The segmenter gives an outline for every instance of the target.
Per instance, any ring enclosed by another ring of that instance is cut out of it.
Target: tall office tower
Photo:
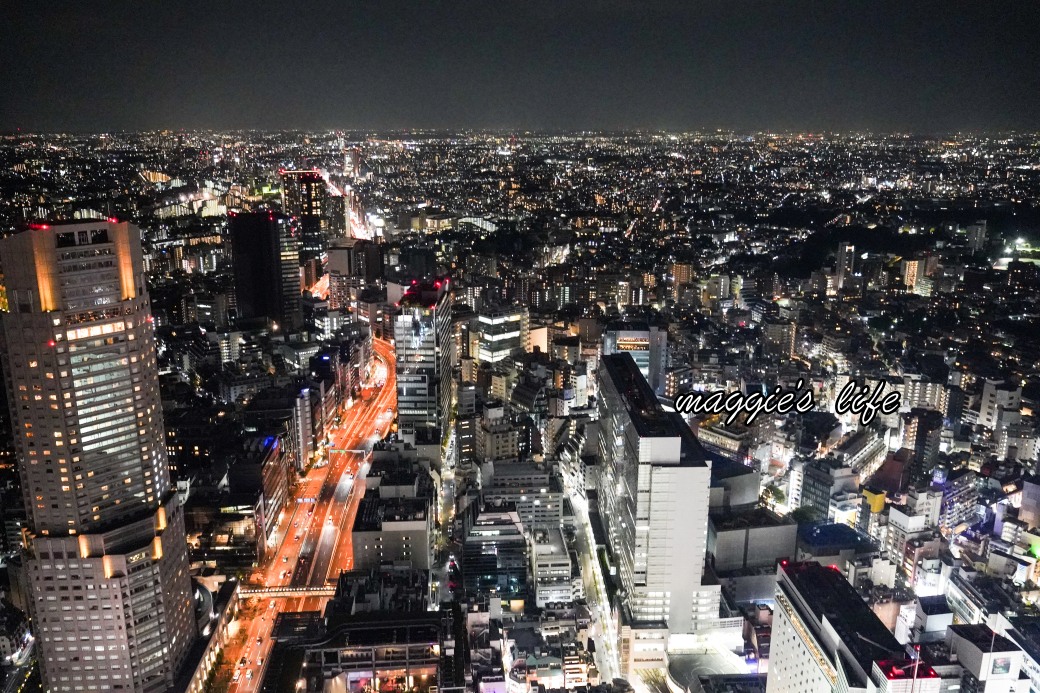
[[[413,431],[426,442],[439,442],[448,430],[452,402],[453,366],[453,348],[449,278],[444,278],[410,284],[399,302],[400,312],[394,319],[399,427],[406,432]]]
[[[839,244],[837,253],[836,270],[837,285],[838,289],[844,288],[845,284],[854,273],[855,255],[855,246],[849,243],[844,242]]]
[[[839,571],[816,563],[784,563],[779,567],[766,693],[819,693],[829,691],[910,691],[913,680],[913,692],[939,693],[941,681],[933,669],[925,664],[907,661],[905,650]]]
[[[599,453],[601,460],[600,496],[611,554],[617,566],[624,597],[620,606],[619,650],[623,677],[638,668],[664,666],[668,641],[715,626],[719,615],[720,594],[718,585],[703,585],[711,467],[704,451],[679,413],[664,411],[630,353],[603,356],[599,371]]]
[[[170,480],[164,436],[152,322],[145,284],[139,229],[126,223],[94,221],[40,226],[0,240],[0,259],[10,311],[0,314],[0,345],[14,429],[18,467],[29,522],[25,534],[25,575],[45,687],[51,691],[167,691],[196,636],[183,516]]]
[[[478,313],[476,326],[478,339],[477,360],[482,364],[487,363],[492,364],[497,363],[516,353],[525,351],[529,336],[529,320],[528,309],[523,306],[509,306],[505,307],[487,306]]]
[[[265,319],[273,322],[285,331],[292,331],[302,324],[301,290],[299,260],[300,237],[297,224],[285,215],[266,212],[236,214],[230,217],[230,228],[238,317],[242,320],[254,320]]]
[[[328,227],[327,211],[328,207],[328,188],[320,173],[314,170],[301,170],[297,171],[281,171],[282,185],[282,204],[284,213],[299,220],[301,236],[300,261],[304,262],[321,257],[325,249],[325,234]]]
[[[909,412],[903,415],[903,431],[902,446],[910,451],[910,480],[915,483],[930,480],[932,470],[938,461],[941,434],[943,426],[943,415],[939,411],[915,407]]]
[[[457,458],[457,463],[463,472],[470,471],[477,460],[477,430],[479,426],[479,419],[477,389],[476,385],[463,383],[458,386],[457,395],[457,417],[455,423]]]
[[[665,385],[665,372],[667,365],[667,330],[647,323],[621,322],[614,322],[609,324],[603,334],[603,355],[629,353],[635,361],[640,371],[657,394],[663,394]]]

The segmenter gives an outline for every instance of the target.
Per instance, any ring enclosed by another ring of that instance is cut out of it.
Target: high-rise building
[[[943,426],[943,415],[939,411],[915,407],[909,412],[903,415],[903,431],[902,446],[910,451],[910,477],[913,482],[926,481],[931,478],[931,472],[938,460],[941,433]]]
[[[966,230],[969,248],[973,254],[983,251],[986,247],[988,226],[986,220],[981,220],[967,226]]]
[[[300,238],[297,224],[289,216],[268,212],[236,214],[230,217],[230,227],[238,319],[243,320],[267,319],[286,331],[294,330],[302,324],[301,289],[299,260]]]
[[[479,363],[497,363],[519,352],[525,351],[529,336],[529,326],[528,309],[523,306],[500,307],[488,306],[481,309],[477,315],[476,328],[478,340],[477,359]]]
[[[677,412],[665,412],[629,352],[602,357],[599,372],[599,452],[601,460],[600,499],[611,554],[616,563],[623,593],[619,633],[622,676],[642,667],[659,667],[666,662],[664,649],[655,650],[658,659],[651,657],[640,640],[660,640],[663,630],[671,637],[702,631],[717,624],[720,600],[719,586],[703,582],[711,475],[710,462],[689,426]]]
[[[783,561],[779,567],[766,693],[817,693],[829,691],[904,690],[891,682],[899,680],[907,683],[915,676],[918,690],[938,693],[939,677],[930,666],[907,661],[904,649],[852,586],[838,570],[815,562],[793,563]]]
[[[635,361],[640,371],[657,394],[663,394],[665,387],[665,372],[667,365],[667,330],[654,325],[644,323],[614,322],[607,326],[603,334],[603,355],[629,353]]]
[[[328,262],[326,267],[329,277],[329,294],[330,308],[336,310],[346,309],[352,305],[360,292],[371,282],[382,277],[383,273],[382,257],[379,245],[371,241],[355,239],[338,239],[331,244],[327,251]]]
[[[763,338],[763,353],[778,356],[785,358],[790,358],[795,354],[797,326],[789,320],[768,318],[762,322]]]
[[[398,405],[398,422],[402,431],[424,435],[426,441],[440,441],[447,430],[451,413],[452,387],[453,349],[449,279],[444,277],[433,280],[413,283],[405,291],[399,303],[400,313],[394,317],[394,328]]]
[[[0,345],[15,436],[15,447],[29,526],[23,534],[26,584],[45,688],[52,691],[166,691],[172,684],[196,636],[183,516],[168,470],[151,313],[146,291],[139,229],[126,223],[95,221],[39,226],[0,240],[0,258],[10,310],[0,315]]]
[[[837,254],[836,268],[837,289],[844,288],[849,279],[853,276],[854,272],[855,258],[855,247],[850,243],[843,242],[839,244]]]
[[[282,185],[282,204],[284,213],[299,220],[301,237],[300,260],[305,262],[320,257],[325,250],[325,236],[328,226],[328,219],[327,215],[329,203],[328,186],[318,171],[310,170],[281,171]]]
[[[1021,406],[1022,389],[1020,384],[1010,381],[1004,381],[985,379],[979,403],[978,423],[991,430],[997,430],[1001,423],[1018,412]]]

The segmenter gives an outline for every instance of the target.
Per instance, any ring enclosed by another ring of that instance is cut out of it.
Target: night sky
[[[1040,129],[1040,3],[1035,1],[821,0],[643,2],[542,0],[429,2],[384,0],[323,2],[210,0],[206,2],[5,0],[0,31],[0,131],[29,131],[179,128],[346,128],[636,129],[841,130],[864,129],[933,133],[960,130]]]

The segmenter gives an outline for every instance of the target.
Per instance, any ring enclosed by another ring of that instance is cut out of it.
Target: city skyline
[[[1040,232],[1040,134],[916,136],[889,134],[582,133],[154,130],[76,135],[8,134],[0,139],[0,354],[6,402],[0,418],[0,692],[307,693],[662,693],[666,690],[745,693],[866,693],[1040,690]]]

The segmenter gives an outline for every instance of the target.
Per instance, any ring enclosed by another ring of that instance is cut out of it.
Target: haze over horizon
[[[662,2],[639,4],[613,0],[594,4],[536,1],[517,5],[458,2],[307,3],[232,2],[143,5],[122,1],[35,5],[16,0],[0,33],[0,64],[7,66],[0,116],[0,131],[94,131],[171,129],[359,129],[604,130],[873,131],[927,133],[1040,129],[1040,5],[1035,3],[895,2]]]

